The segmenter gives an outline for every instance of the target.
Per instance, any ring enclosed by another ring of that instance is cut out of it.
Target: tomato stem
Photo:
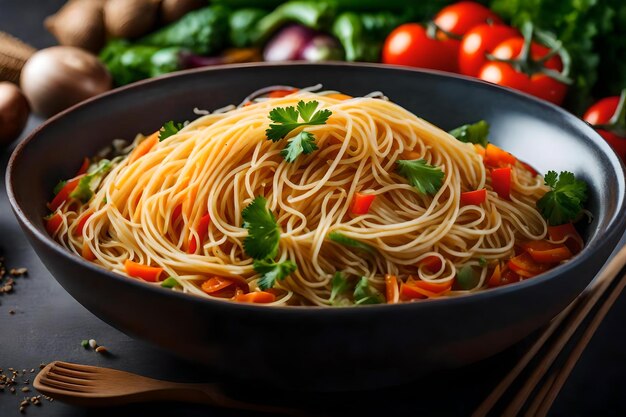
[[[618,104],[613,115],[606,124],[601,124],[593,125],[594,128],[608,131],[613,133],[618,136],[626,138],[626,88],[621,91],[621,92]]]
[[[521,31],[524,39],[524,43],[522,49],[517,57],[508,59],[501,59],[496,57],[491,54],[487,54],[487,58],[492,61],[509,63],[516,71],[531,76],[538,73],[541,73],[555,80],[564,84],[572,84],[572,80],[568,77],[571,65],[571,58],[568,52],[563,48],[562,43],[551,34],[534,28],[533,22],[527,21],[522,26]],[[531,52],[533,39],[535,39],[541,44],[549,48],[549,52],[544,56],[539,59],[533,59]],[[559,72],[545,67],[545,63],[555,55],[559,56],[563,64],[563,70]]]
[[[434,21],[428,21],[425,26],[426,26],[426,33],[428,38],[436,40],[441,40],[437,38],[437,34],[440,33],[444,34],[448,38],[457,40],[461,40],[463,37],[447,31],[438,26]]]

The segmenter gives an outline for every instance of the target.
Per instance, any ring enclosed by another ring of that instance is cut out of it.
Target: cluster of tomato
[[[568,82],[566,75],[569,69],[564,69],[564,58],[566,51],[562,50],[558,41],[538,32],[533,35],[532,30],[523,34],[517,29],[505,24],[499,16],[483,5],[470,1],[464,1],[445,7],[428,24],[408,23],[398,27],[386,38],[382,58],[384,63],[417,67],[453,72],[475,77],[500,85],[516,89],[561,106],[567,92]],[[595,127],[622,159],[626,160],[626,89],[622,96],[615,96],[603,98],[590,107],[582,118]]]
[[[399,26],[387,37],[383,51],[383,63],[410,66],[454,72],[476,77],[491,82],[516,89],[560,105],[567,91],[567,82],[559,75],[563,70],[563,61],[559,55],[559,51],[541,44],[534,40],[527,39],[516,29],[503,23],[499,16],[483,5],[469,1],[463,1],[443,8],[428,24],[409,23]]]

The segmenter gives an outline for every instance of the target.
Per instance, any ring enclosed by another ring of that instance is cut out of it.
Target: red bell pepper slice
[[[510,199],[511,185],[511,167],[504,167],[502,168],[496,168],[491,171],[492,185],[493,190],[498,194],[500,198],[506,199]]]
[[[473,191],[463,192],[461,193],[460,200],[461,205],[479,205],[486,201],[486,195],[487,197],[486,189],[482,189]]]
[[[350,212],[354,215],[362,215],[367,214],[369,210],[371,205],[376,197],[376,195],[372,194],[365,194],[356,192],[351,203],[350,208]]]

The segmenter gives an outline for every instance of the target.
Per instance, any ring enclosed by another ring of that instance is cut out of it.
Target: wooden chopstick
[[[626,286],[626,275],[623,275],[617,285],[611,292],[609,296],[599,309],[578,342],[571,352],[562,368],[555,375],[556,379],[547,392],[543,397],[537,396],[531,405],[531,408],[535,408],[534,403],[538,403],[538,411],[533,416],[546,416],[550,408],[583,352],[598,328],[615,302],[619,297]]]
[[[483,417],[487,415],[549,340],[555,333],[557,329],[562,329],[562,333],[557,335],[557,340],[552,344],[530,376],[504,411],[503,415],[517,415],[527,401],[541,379],[549,369],[558,355],[599,300],[622,269],[626,263],[626,247],[623,247],[610,261],[584,292],[551,322],[527,352],[516,365],[494,389],[473,413],[473,417]],[[557,377],[549,378],[555,382],[554,391],[551,384],[539,391],[546,394],[540,397],[548,399],[558,394]],[[531,405],[531,409],[543,409],[550,404],[538,406]],[[576,362],[577,358],[570,365],[572,369]],[[569,373],[560,377],[566,379]],[[606,312],[611,307],[612,303],[607,307]],[[589,340],[595,330],[589,334]]]

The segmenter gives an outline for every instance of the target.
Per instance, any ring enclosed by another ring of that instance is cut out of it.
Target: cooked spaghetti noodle
[[[340,297],[332,293],[338,271],[351,286],[357,278],[364,277],[371,293],[385,293],[389,303],[408,299],[401,286],[419,282],[417,299],[483,290],[496,271],[504,273],[506,261],[518,255],[521,242],[547,241],[548,226],[535,204],[548,190],[542,177],[516,159],[510,166],[510,194],[505,199],[496,192],[481,147],[461,141],[388,100],[368,97],[352,98],[338,94],[299,91],[282,97],[256,100],[232,110],[203,115],[163,141],[138,136],[127,154],[112,159],[111,168],[93,187],[95,193],[85,204],[68,197],[55,212],[61,219],[52,233],[67,249],[111,271],[129,275],[128,262],[157,269],[156,286],[167,276],[175,278],[175,289],[204,297],[235,298],[235,293],[205,291],[204,283],[213,276],[222,279],[213,282],[220,289],[237,282],[237,292],[258,292],[260,275],[243,244],[249,234],[241,213],[257,196],[263,196],[281,231],[275,264],[290,260],[298,268],[273,283],[269,305],[332,305]],[[276,107],[296,106],[300,102],[318,101],[320,108],[332,112],[325,124],[306,126],[306,131],[313,135],[318,149],[289,163],[280,152],[296,130],[282,141],[267,141],[268,113]],[[422,193],[397,170],[398,160],[420,160],[444,172],[441,186],[433,193]],[[462,193],[486,189],[486,200],[477,204],[461,204]],[[357,194],[371,196],[372,203],[365,213],[355,214],[352,209]],[[456,285],[460,269],[471,267],[476,277],[470,285]],[[370,250],[328,239],[333,232]],[[148,139],[154,143],[139,150]]]

